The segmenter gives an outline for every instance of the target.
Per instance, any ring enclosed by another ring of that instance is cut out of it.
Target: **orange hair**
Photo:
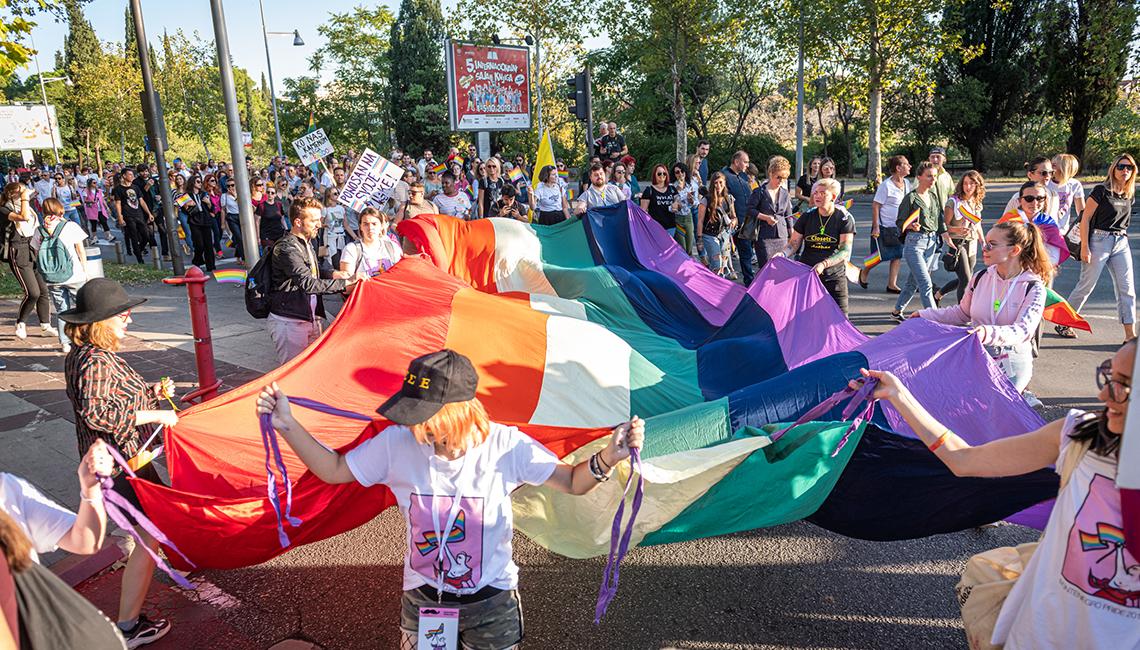
[[[441,444],[449,451],[459,450],[465,452],[470,450],[485,441],[489,434],[489,419],[484,407],[478,398],[460,402],[447,403],[434,415],[426,421],[410,427],[415,439],[422,444],[433,442]]]
[[[96,347],[114,352],[120,348],[120,341],[115,335],[110,324],[111,318],[93,323],[65,323],[64,332],[75,346],[81,346],[89,343]],[[118,318],[118,316],[111,317]]]

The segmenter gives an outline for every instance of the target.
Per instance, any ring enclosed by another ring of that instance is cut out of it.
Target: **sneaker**
[[[128,650],[136,648],[156,641],[170,632],[171,625],[167,619],[161,619],[153,622],[144,615],[140,615],[136,624],[131,630],[122,631]]]
[[[1054,329],[1059,336],[1063,338],[1076,339],[1078,335],[1070,327],[1061,325],[1056,325]]]
[[[68,342],[64,342],[63,344],[62,342],[62,350],[63,354],[67,355],[71,350],[72,349],[72,345]]]
[[[1036,410],[1044,406],[1042,402],[1031,392],[1029,390],[1025,390],[1021,394],[1025,402],[1032,408]]]
[[[47,336],[58,337],[59,333],[55,327],[50,324],[41,324],[41,328],[43,335]]]
[[[900,323],[904,322],[907,318],[900,312],[891,312],[890,318],[894,321]]]
[[[26,325],[24,322],[18,322],[15,327],[15,333],[16,337],[22,340],[27,338]]]
[[[112,243],[116,241],[116,237],[112,234],[107,232],[106,236],[106,240],[108,243]]]

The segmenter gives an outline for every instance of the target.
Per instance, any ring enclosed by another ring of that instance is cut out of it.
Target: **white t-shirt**
[[[1004,643],[1005,650],[1034,650],[1042,648],[1120,649],[1140,647],[1140,564],[1123,546],[1120,493],[1115,484],[1117,462],[1088,452],[1074,470],[1067,485],[1058,496],[1043,537],[1024,572],[1016,582],[998,617],[992,639],[995,644]],[[1088,414],[1072,409],[1066,417],[1061,434],[1061,451],[1057,462],[1058,468],[1064,459],[1073,429]]]
[[[1071,211],[1077,197],[1085,198],[1083,186],[1077,179],[1071,178],[1060,186],[1050,179],[1046,184],[1047,188],[1055,192],[1058,198],[1058,212],[1056,216],[1061,233],[1064,234],[1069,228],[1071,221]]]
[[[880,204],[879,219],[880,227],[893,227],[897,221],[898,210],[902,200],[912,188],[908,179],[904,178],[902,188],[897,187],[891,178],[886,178],[878,185],[873,201]]]
[[[37,197],[41,203],[46,199],[52,197],[52,190],[55,186],[55,183],[51,180],[40,179],[33,183],[33,187],[37,194]]]
[[[72,527],[76,519],[76,515],[47,497],[23,479],[7,473],[0,473],[0,509],[13,518],[33,544],[32,560],[39,563],[39,553],[46,553],[56,550],[59,541]]]
[[[540,182],[533,192],[535,199],[536,209],[539,211],[544,211],[548,212],[553,211],[561,212],[563,192],[561,185],[557,183],[553,186],[548,185]]]
[[[440,213],[461,218],[468,218],[471,208],[471,202],[469,196],[464,192],[460,191],[454,196],[448,196],[442,193],[436,195],[432,200]]]
[[[488,585],[505,590],[517,588],[518,568],[513,561],[512,541],[513,518],[510,494],[522,484],[541,485],[551,477],[560,460],[540,443],[518,429],[492,422],[487,440],[460,459],[449,460],[436,455],[431,444],[419,444],[408,427],[393,425],[346,454],[347,464],[357,481],[366,486],[385,484],[391,489],[407,522],[408,546],[404,567],[403,590],[410,590],[425,585],[436,586],[435,561],[439,554],[435,530],[437,526],[446,542],[444,559],[445,591],[471,594]],[[459,516],[450,531],[444,531],[456,492],[460,498]],[[433,499],[438,523],[433,525]]]
[[[341,262],[349,272],[361,272],[367,275],[373,275],[392,266],[402,258],[402,251],[400,245],[394,241],[387,235],[382,235],[374,246],[366,247],[359,241],[347,245],[342,251]]]
[[[62,220],[56,228],[63,228],[59,235],[59,240],[65,247],[71,259],[73,274],[65,283],[55,283],[59,286],[65,286],[78,290],[87,280],[87,276],[75,246],[87,240],[87,235],[79,225],[69,220]],[[37,227],[33,239],[33,248],[38,251],[44,243],[43,229]]]

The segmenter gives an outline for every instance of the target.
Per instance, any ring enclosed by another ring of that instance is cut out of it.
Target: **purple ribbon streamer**
[[[191,566],[196,566],[146,515],[113,490],[114,480],[109,476],[99,476],[99,480],[106,513],[119,527],[127,531],[135,540],[137,545],[144,549],[156,563],[157,567],[167,574],[175,583],[184,588],[190,590],[196,589],[185,577],[175,571],[153,550],[145,543],[141,535],[128,519],[123,510],[134,518],[137,523],[161,544],[175,551]],[[138,477],[115,447],[107,444],[107,449],[115,460],[128,474],[132,479]]]
[[[846,444],[854,431],[872,417],[876,400],[873,396],[874,389],[879,380],[872,378],[865,378],[857,390],[848,386],[838,391],[804,414],[792,424],[770,435],[769,439],[774,443],[793,428],[818,419],[848,398],[851,398],[841,415],[843,421],[852,420],[830,457],[836,457]]]
[[[621,561],[628,551],[635,521],[641,505],[644,493],[644,483],[639,448],[630,448],[631,473],[626,480],[621,500],[613,521],[610,549],[596,606],[595,617],[595,624],[599,624],[609,605],[617,594]],[[637,483],[631,508],[630,518],[624,533],[621,532],[622,517],[624,512],[625,500],[633,480],[634,470],[637,474]]]
[[[259,419],[263,445],[266,454],[265,461],[267,476],[267,494],[276,517],[279,542],[282,548],[287,548],[291,543],[284,529],[283,520],[288,522],[293,529],[299,527],[303,522],[300,518],[292,516],[292,486],[281,452],[275,429],[272,427],[272,414],[262,414]],[[310,399],[299,397],[287,397],[291,404],[314,410],[321,413],[371,422],[372,417],[351,411],[341,409]],[[277,480],[273,470],[274,464],[281,475],[281,481],[284,486],[286,501],[283,515],[277,488]]]

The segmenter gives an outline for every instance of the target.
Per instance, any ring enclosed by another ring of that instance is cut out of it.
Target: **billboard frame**
[[[525,52],[526,65],[525,69],[527,102],[525,114],[526,118],[525,126],[500,127],[488,126],[480,126],[476,128],[464,128],[463,131],[471,132],[490,131],[502,132],[515,131],[527,131],[534,128],[533,109],[533,86],[531,52],[529,47],[513,45],[485,45],[473,42],[445,39],[444,43],[445,53],[445,71],[447,83],[449,124],[452,132],[460,132],[458,113],[458,98],[456,94],[456,73],[454,52],[456,47],[471,47],[502,50],[512,50]]]

